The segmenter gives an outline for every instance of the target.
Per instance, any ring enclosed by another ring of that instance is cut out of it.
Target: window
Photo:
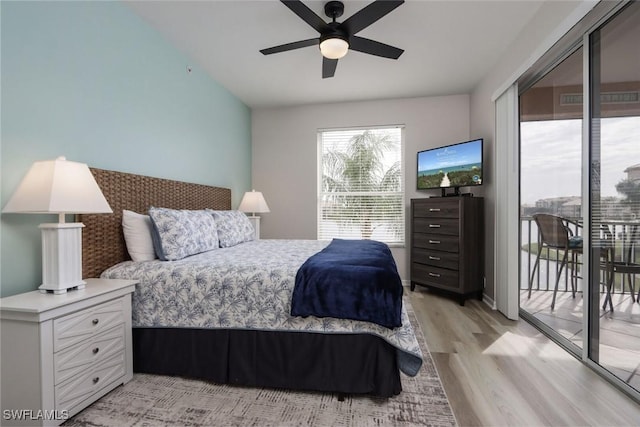
[[[392,127],[338,130],[322,130],[318,134],[320,161],[319,170],[318,223],[318,239],[325,240],[334,238],[357,239],[371,239],[381,241],[393,246],[404,246],[404,209],[402,153],[403,128],[399,126]]]

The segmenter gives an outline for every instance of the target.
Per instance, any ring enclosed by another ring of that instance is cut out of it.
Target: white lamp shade
[[[343,57],[347,54],[349,47],[348,42],[340,38],[335,37],[333,38],[329,38],[322,41],[319,46],[321,52],[323,56],[329,59],[339,59]]]
[[[111,213],[112,211],[87,165],[82,163],[67,161],[64,157],[60,157],[55,160],[39,161],[34,163],[3,209],[3,213]]]
[[[261,192],[253,190],[245,193],[238,209],[243,212],[262,213],[271,212]]]

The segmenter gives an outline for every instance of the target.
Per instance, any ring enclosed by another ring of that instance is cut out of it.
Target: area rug
[[[403,391],[397,396],[387,399],[359,396],[346,396],[343,402],[330,393],[297,392],[274,389],[261,389],[215,384],[210,382],[173,377],[144,374],[134,374],[133,380],[123,386],[117,388],[62,425],[67,426],[276,426],[456,426],[456,421],[412,308],[405,298],[409,317],[422,350],[424,361],[419,373],[414,377],[402,376]]]

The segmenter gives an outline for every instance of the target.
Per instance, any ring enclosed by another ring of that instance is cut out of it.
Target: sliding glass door
[[[519,96],[520,142],[520,314],[637,399],[640,391],[640,1],[623,4],[601,3],[602,7],[611,7],[571,37],[553,60],[548,58],[521,83]]]
[[[581,267],[569,251],[565,251],[559,239],[570,238],[582,234],[582,209],[583,203],[581,195],[582,165],[582,113],[583,49],[579,47],[532,86],[520,94],[520,175],[521,253],[520,306],[538,321],[557,332],[567,346],[581,346],[583,339],[583,317]],[[552,236],[551,233],[563,231],[562,225],[567,227],[566,235]],[[548,223],[552,227],[549,232],[540,228]]]
[[[640,240],[640,3],[635,2],[602,25],[589,36],[590,91],[590,186],[591,272],[589,279],[591,292],[589,358],[635,389],[640,391],[640,305],[638,301],[640,286],[640,246]]]

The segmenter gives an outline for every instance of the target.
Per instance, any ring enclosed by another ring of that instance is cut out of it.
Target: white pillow
[[[152,239],[152,224],[149,216],[140,214],[127,210],[123,210],[122,224],[124,236],[128,252],[132,260],[137,262],[153,260],[157,258]]]

